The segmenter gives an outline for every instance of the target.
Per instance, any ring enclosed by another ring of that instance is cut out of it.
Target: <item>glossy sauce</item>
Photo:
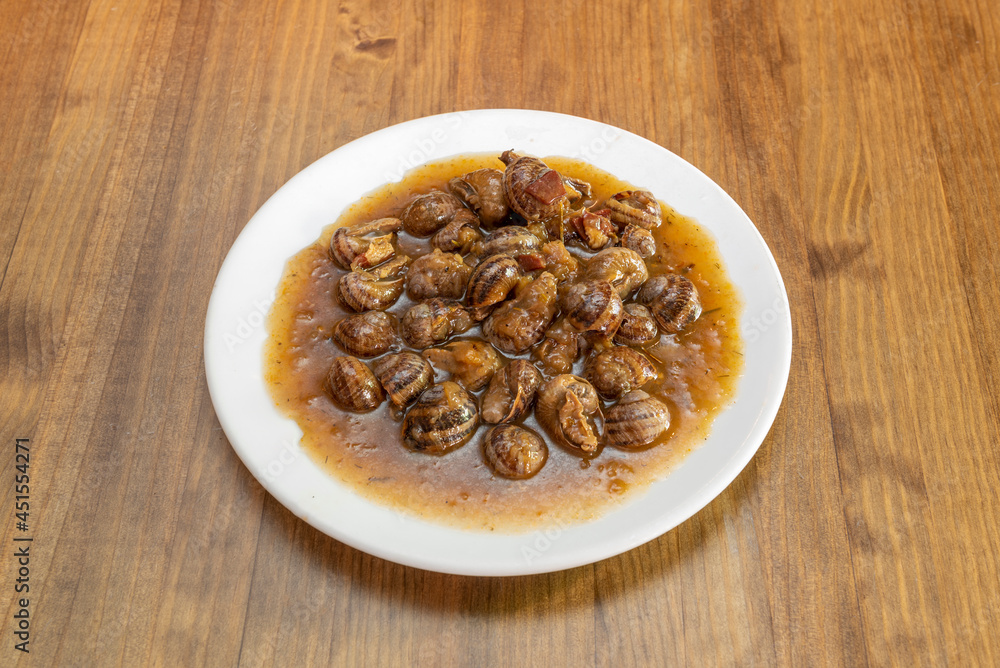
[[[345,354],[329,337],[334,324],[347,313],[336,300],[334,288],[343,271],[328,258],[328,243],[335,228],[398,214],[415,195],[446,186],[448,179],[482,167],[504,168],[494,154],[458,158],[421,167],[357,201],[311,245],[289,260],[269,317],[269,338],[265,354],[265,376],[276,405],[303,429],[302,447],[329,473],[371,500],[437,522],[468,529],[513,532],[592,519],[639,492],[650,483],[661,478],[706,437],[714,417],[732,398],[742,366],[742,342],[739,335],[740,300],[724,269],[714,241],[696,222],[663,205],[663,224],[654,232],[658,252],[646,261],[651,275],[680,272],[697,286],[703,308],[702,316],[680,335],[663,335],[658,344],[642,349],[658,367],[659,377],[642,388],[667,403],[671,413],[671,429],[651,447],[638,452],[604,448],[600,455],[587,462],[547,439],[549,460],[537,476],[520,482],[494,476],[482,457],[482,441],[490,425],[482,425],[470,442],[444,457],[411,452],[401,443],[401,422],[393,419],[387,401],[370,414],[351,414],[338,409],[326,395],[323,384],[333,358]],[[543,158],[548,165],[562,174],[589,181],[595,190],[592,199],[599,200],[633,187],[584,162],[561,158]],[[413,258],[427,251],[430,243],[400,234],[400,250]],[[411,304],[405,295],[389,311],[400,317]],[[545,437],[532,412],[523,424]],[[481,337],[479,325],[457,338]],[[592,256],[569,244],[567,248],[580,259]],[[581,376],[583,359],[573,369]],[[435,379],[444,380],[446,375],[438,371]]]

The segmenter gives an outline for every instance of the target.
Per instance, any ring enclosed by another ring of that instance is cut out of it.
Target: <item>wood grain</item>
[[[4,616],[0,663],[41,665],[1000,665],[1000,364],[995,353],[1000,336],[1000,241],[1000,15],[987,0],[850,2],[711,0],[684,3],[284,1],[164,0],[31,3],[15,0],[0,5],[0,334],[2,467]],[[550,575],[476,579],[421,572],[357,552],[310,528],[265,493],[234,455],[215,417],[204,378],[201,333],[215,275],[234,239],[255,210],[294,173],[338,146],[387,125],[434,113],[493,106],[555,110],[607,122],[649,138],[688,159],[725,188],[753,218],[774,253],[787,285],[796,340],[784,407],[759,453],[729,489],[691,520],[647,545],[600,563]],[[31,439],[31,654],[15,651],[14,464],[14,438]]]

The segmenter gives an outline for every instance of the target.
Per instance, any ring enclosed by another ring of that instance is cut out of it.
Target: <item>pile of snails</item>
[[[656,251],[652,231],[661,224],[661,206],[649,191],[627,190],[601,201],[591,199],[591,184],[559,174],[540,160],[506,151],[500,157],[506,169],[479,169],[451,180],[446,188],[414,197],[397,216],[336,229],[329,242],[330,258],[343,271],[336,283],[335,298],[352,313],[333,325],[332,338],[346,355],[334,358],[325,382],[331,399],[347,412],[368,412],[388,401],[394,416],[401,419],[401,441],[413,451],[442,455],[468,443],[482,423],[492,425],[483,442],[485,460],[497,475],[515,480],[531,477],[543,467],[549,454],[546,440],[522,423],[532,411],[551,441],[584,458],[595,457],[605,445],[626,450],[646,448],[670,428],[669,407],[641,389],[657,378],[657,368],[643,349],[688,328],[702,313],[698,293],[691,281],[679,274],[650,275],[646,262]],[[400,250],[400,235],[430,240],[432,251],[412,259]],[[405,293],[412,303],[400,316],[388,311]],[[574,363],[583,358],[582,375],[573,375]],[[438,381],[436,372],[447,372],[447,380]],[[482,336],[469,336],[477,326]]]

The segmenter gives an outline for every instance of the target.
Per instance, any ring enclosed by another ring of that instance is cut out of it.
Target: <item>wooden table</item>
[[[386,665],[1000,665],[1000,292],[998,286],[1000,198],[1000,13],[988,0],[626,3],[442,2],[242,2],[238,0],[35,2],[0,3],[0,273],[3,543],[1,664],[8,665]],[[596,564],[550,575],[489,579],[446,576],[395,565],[348,548],[300,521],[270,497],[241,464],[222,432],[206,390],[201,334],[214,277],[233,240],[256,209],[295,172],[348,141],[397,122],[435,113],[489,107],[538,108],[593,118],[648,137],[697,165],[741,203],[773,250],[788,287],[795,335],[793,364],[783,407],[759,453],[727,491],[689,521],[646,546]],[[30,514],[23,532],[15,514],[16,438],[30,446]],[[28,598],[29,656],[16,650],[20,598]],[[26,593],[15,593],[20,567],[14,550],[30,545]]]

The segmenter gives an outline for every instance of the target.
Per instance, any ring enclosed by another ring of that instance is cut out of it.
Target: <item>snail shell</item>
[[[351,355],[359,357],[376,357],[385,353],[397,342],[397,330],[398,322],[395,316],[381,311],[369,311],[364,313],[348,315],[336,323],[332,332],[332,337],[344,351]]]
[[[621,323],[613,338],[614,343],[627,346],[644,346],[654,342],[659,339],[659,330],[658,325],[649,309],[642,305],[634,303],[624,305],[624,315]]]
[[[472,269],[459,254],[442,252],[439,248],[430,253],[426,254],[414,260],[407,273],[407,295],[414,300],[435,298],[454,299],[461,299],[465,293]]]
[[[658,274],[648,279],[636,294],[635,298],[638,303],[648,306],[667,289],[669,283],[668,274]]]
[[[491,345],[483,341],[464,341],[455,341],[438,348],[429,348],[422,353],[423,357],[435,367],[450,373],[452,378],[470,391],[478,391],[487,385],[502,362],[499,356]]]
[[[396,218],[384,218],[348,227],[341,227],[336,230],[330,240],[330,254],[332,258],[341,268],[350,269],[355,259],[369,251],[370,246],[374,243],[381,245],[387,240],[390,247],[395,238],[395,233],[402,229],[402,222]],[[380,232],[384,236],[368,239],[364,236]],[[368,266],[374,266],[373,262]]]
[[[519,156],[511,151],[505,151],[500,158],[506,165],[502,181],[504,194],[512,210],[529,221],[545,220],[559,215],[567,201],[566,189],[558,172],[549,168],[540,160],[531,157]]]
[[[604,399],[615,400],[632,390],[638,389],[656,377],[656,369],[647,357],[641,353],[625,346],[615,346],[597,353],[588,359],[584,369],[584,375]]]
[[[355,357],[351,356],[334,358],[327,376],[327,385],[331,398],[345,410],[353,412],[368,412],[379,406],[384,398],[383,389],[369,367]]]
[[[622,233],[621,242],[621,246],[625,248],[633,251],[644,259],[648,259],[654,255],[656,251],[656,244],[651,232],[646,229],[634,224],[629,224]]]
[[[434,377],[434,372],[429,363],[418,354],[410,352],[402,352],[383,357],[373,362],[372,367],[376,376],[388,395],[392,404],[399,408],[404,408],[417,398],[432,382]]]
[[[478,265],[469,280],[466,300],[469,308],[478,308],[495,304],[504,300],[512,289],[516,286],[521,275],[520,267],[517,261],[511,257],[504,255],[496,255],[487,259]]]
[[[487,168],[477,170],[453,179],[449,183],[449,190],[477,214],[486,228],[493,228],[509,214],[509,208],[506,198],[503,193],[503,171]]]
[[[609,282],[602,280],[591,280],[577,283],[570,287],[563,300],[564,312],[567,322],[582,331],[594,331],[612,337],[617,330],[623,318],[623,305],[617,291]]]
[[[638,449],[650,444],[667,430],[670,424],[670,416],[668,408],[664,403],[641,390],[633,390],[621,398],[619,402],[607,409],[605,415],[605,444],[624,449]]]
[[[498,254],[505,254],[514,255],[518,253],[526,253],[539,249],[541,245],[539,238],[522,226],[508,225],[497,229],[490,233],[483,241],[483,256],[487,257]]]
[[[479,418],[475,400],[468,392],[456,383],[448,381],[433,385],[423,392],[404,417],[402,432],[404,444],[412,450],[432,454],[445,454],[465,444],[474,435],[479,423]]]
[[[542,375],[532,363],[519,359],[514,359],[505,367],[496,372],[482,398],[482,409],[481,414],[483,421],[492,424],[514,422],[530,410],[542,381]]]
[[[675,274],[667,274],[654,277],[644,285],[637,297],[639,301],[647,305],[663,331],[669,334],[679,333],[700,316],[702,309],[698,293],[693,283],[685,277]]]
[[[407,206],[400,217],[404,229],[413,236],[422,238],[430,236],[448,224],[457,213],[464,208],[461,201],[452,194],[436,190],[417,197]]]
[[[470,252],[476,244],[482,240],[482,233],[479,228],[479,219],[470,211],[463,209],[458,212],[447,225],[434,234],[431,240],[431,245],[445,252],[455,252],[464,255]]]
[[[509,479],[521,480],[529,478],[538,473],[544,465],[548,456],[548,449],[543,439],[534,431],[514,425],[504,424],[492,428],[486,435],[483,445],[484,456],[489,466],[496,474]]]
[[[607,216],[585,210],[575,215],[571,216],[568,221],[570,227],[586,248],[596,251],[602,249],[610,243],[618,242],[617,229]]]
[[[403,314],[400,326],[400,333],[405,343],[410,347],[421,349],[447,341],[450,337],[467,331],[474,323],[468,311],[457,302],[440,299],[431,299],[412,306]]]
[[[610,218],[622,229],[630,223],[649,230],[654,229],[662,223],[662,213],[659,203],[650,191],[640,190],[628,190],[616,194],[606,200],[605,205],[611,211]]]
[[[583,277],[587,280],[602,280],[610,282],[617,290],[621,299],[626,299],[630,293],[644,283],[649,277],[648,270],[642,257],[636,252],[626,248],[614,247],[599,252],[587,261]]]
[[[516,355],[522,354],[543,338],[546,330],[552,322],[557,312],[557,282],[554,276],[547,272],[543,272],[534,280],[518,291],[517,297],[512,301],[501,304],[484,322],[482,330],[485,337],[496,347],[507,354]]]
[[[554,441],[581,455],[592,456],[599,452],[601,442],[599,422],[603,420],[599,398],[596,391],[590,383],[575,375],[561,374],[547,381],[539,389],[536,406],[536,414],[540,423]]]
[[[359,312],[374,310],[383,310],[393,305],[403,292],[404,284],[404,278],[388,279],[381,279],[370,273],[363,271],[351,271],[340,278],[337,284],[337,293],[340,303],[349,309]]]

